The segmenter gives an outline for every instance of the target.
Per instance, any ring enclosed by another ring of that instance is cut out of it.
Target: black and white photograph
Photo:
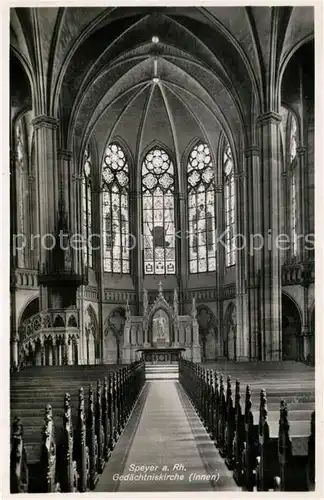
[[[315,402],[316,323],[315,318],[315,141],[315,83],[315,5],[211,5],[139,5],[51,4],[45,1],[8,7],[8,102],[3,102],[8,136],[8,205],[3,213],[8,215],[8,282],[3,278],[10,306],[3,314],[11,328],[4,332],[3,350],[8,345],[8,362],[1,369],[8,374],[8,448],[10,455],[4,457],[10,493],[171,493],[199,493],[317,492],[318,480]]]

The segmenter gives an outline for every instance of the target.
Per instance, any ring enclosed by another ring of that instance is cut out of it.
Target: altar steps
[[[179,368],[178,363],[172,364],[149,364],[145,363],[145,376],[146,380],[162,380],[166,379],[171,380],[179,380]]]

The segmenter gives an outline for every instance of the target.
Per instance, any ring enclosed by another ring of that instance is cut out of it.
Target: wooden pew
[[[278,452],[279,474],[275,478],[277,489],[283,491],[305,491],[314,490],[315,480],[314,468],[315,456],[315,411],[312,412],[310,422],[297,428],[292,429],[292,423],[288,418],[288,411],[286,402],[282,400],[280,411],[278,446]]]
[[[240,391],[240,381],[236,380],[234,404],[232,395],[231,378],[227,377],[226,396],[223,375],[218,375],[215,369],[211,370],[186,360],[181,360],[179,369],[180,377],[180,382],[186,390],[211,437],[214,441],[229,468],[233,470],[233,475],[237,483],[252,492],[255,486],[260,490],[277,489],[274,479],[279,473],[277,451],[279,411],[279,392],[281,385],[291,402],[291,426],[299,432],[309,421],[314,401],[314,385],[312,381],[312,373],[307,374],[303,398],[300,403],[300,380],[296,383],[290,371],[281,373],[273,365],[268,365],[270,375],[274,374],[273,380],[269,381],[270,390],[267,405],[265,391],[261,389],[259,409],[254,406],[252,400],[252,390],[255,397],[263,382],[262,377],[254,376],[253,372],[247,375],[251,379],[251,383],[246,388],[244,412],[242,411]],[[314,479],[314,460],[310,458],[308,462],[309,478]],[[314,439],[309,435],[309,450],[314,449]],[[240,369],[236,366],[236,374],[240,374]],[[309,452],[310,456],[314,456],[314,452]],[[313,484],[310,479],[308,483]]]
[[[45,422],[41,454],[37,453],[37,446],[32,447],[34,454],[32,462],[28,461],[28,456],[26,452],[22,425],[18,418],[14,418],[12,433],[11,462],[11,491],[52,492],[61,490],[66,492],[85,491],[93,489],[105,464],[110,455],[111,436],[118,438],[124,427],[141,389],[145,383],[144,366],[143,362],[136,362],[118,370],[118,374],[112,373],[105,379],[103,385],[98,379],[96,394],[89,386],[88,408],[86,412],[83,387],[79,389],[78,405],[73,405],[71,395],[67,392],[64,397],[63,412],[60,408],[56,397],[55,404],[62,418],[61,425],[57,426],[58,441],[54,437],[54,423],[53,410],[50,405],[46,405]],[[39,403],[23,400],[21,412],[30,415],[29,427],[32,431],[31,437],[35,436],[34,426],[39,426],[40,417],[36,414]],[[77,408],[75,415],[76,426],[73,425],[73,411]],[[40,390],[39,400],[43,399],[44,395]],[[43,387],[48,398],[48,388]],[[33,410],[28,408],[33,404]]]
[[[11,493],[27,493],[29,486],[29,472],[27,462],[27,457],[25,447],[24,445],[23,428],[21,421],[18,417],[15,417],[13,422],[11,436],[11,444],[10,467],[10,487]]]
[[[42,440],[41,451],[38,463],[35,463],[29,466],[29,480],[28,491],[37,493],[41,492],[50,493],[60,492],[60,483],[57,481],[56,458],[57,460],[56,451],[55,430],[54,425],[53,414],[51,405],[47,404],[45,408],[44,421],[44,426],[42,436]]]
[[[87,445],[87,439],[86,416],[85,408],[84,391],[82,387],[79,390],[79,397],[78,418],[75,433],[73,454],[77,465],[77,470],[79,477],[78,485],[80,492],[87,492],[90,488],[90,463],[89,448]]]
[[[266,392],[262,390],[260,396],[259,424],[258,428],[259,436],[259,453],[257,458],[256,477],[256,484],[258,491],[268,491],[271,489],[277,490],[279,486],[278,481],[274,478],[283,477],[281,484],[282,491],[307,491],[306,471],[308,450],[307,446],[310,435],[310,423],[312,410],[293,410],[290,412],[291,420],[289,426],[287,416],[284,416],[287,411],[286,404],[282,401],[280,410],[269,412],[267,406]],[[299,474],[295,473],[299,468]],[[294,466],[288,464],[295,464],[295,471]],[[288,432],[290,426],[290,436]],[[299,447],[299,451],[294,450]]]

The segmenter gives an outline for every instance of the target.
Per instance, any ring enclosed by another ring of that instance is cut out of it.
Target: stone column
[[[38,186],[38,201],[42,209],[39,213],[39,230],[40,234],[39,257],[39,261],[40,273],[45,275],[50,271],[51,267],[50,250],[46,248],[50,246],[53,242],[52,238],[44,236],[53,234],[55,232],[57,215],[59,206],[59,178],[57,168],[57,132],[58,120],[52,117],[42,115],[35,118],[33,122],[35,137],[35,147],[37,170]],[[40,311],[51,307],[50,295],[49,291],[44,284],[40,286]]]
[[[15,332],[12,332],[11,345],[11,366],[14,371],[18,368],[19,360],[18,346],[19,344],[19,337],[18,332],[13,331]]]
[[[68,365],[72,365],[73,363],[73,358],[72,354],[73,344],[72,339],[69,339],[69,340],[66,345],[67,353],[67,363]]]
[[[42,338],[41,345],[41,365],[44,366],[46,365],[45,352],[44,340]]]
[[[310,342],[309,319],[308,302],[309,296],[307,283],[306,282],[303,288],[304,295],[304,299],[302,319],[302,330],[301,332],[303,339],[302,338],[303,346],[302,344],[303,352],[298,354],[300,356],[306,360],[307,359],[307,355],[311,353]]]
[[[62,365],[62,345],[63,344],[59,343],[57,345],[57,365],[60,366]]]
[[[216,304],[216,313],[218,320],[218,351],[217,355],[218,359],[224,357],[223,342],[223,334],[224,330],[223,325],[223,285],[225,277],[225,251],[222,244],[218,244],[216,250],[216,267],[217,265],[216,284],[217,295]],[[220,182],[215,186],[216,202],[216,221],[223,221],[224,217],[223,197],[223,186]],[[220,224],[216,231],[217,237],[220,237],[223,232],[223,228]]]
[[[53,364],[53,349],[52,344],[49,344],[48,347],[48,360],[49,366],[52,366]]]
[[[178,286],[179,288],[179,314],[183,314],[184,310],[184,292],[187,286],[189,269],[188,266],[188,244],[189,240],[187,230],[188,232],[187,209],[187,199],[185,193],[179,193],[178,199],[179,213],[178,221],[180,230],[176,234],[175,241],[179,267],[178,266],[179,272]]]
[[[236,305],[237,317],[236,340],[236,361],[249,361],[249,330],[247,327],[247,312],[245,290],[245,251],[246,253],[245,242],[246,235],[245,226],[245,222],[244,218],[247,213],[244,204],[245,199],[244,192],[245,172],[240,171],[235,174],[235,181],[236,203],[235,209],[236,217],[236,230],[237,236],[235,241],[236,247],[236,264],[235,268],[236,280]]]
[[[297,255],[299,256],[299,260],[304,261],[307,257],[305,249],[305,238],[309,231],[308,222],[308,171],[306,167],[306,163],[307,147],[301,146],[296,149],[297,157],[297,178],[298,182],[297,187],[297,209],[298,213],[297,222],[297,235],[302,236],[298,239],[297,248]]]
[[[62,365],[67,365],[68,363],[68,341],[67,336],[65,336],[63,345],[62,346]]]
[[[193,317],[192,324],[193,341],[192,348],[192,358],[193,362],[200,363],[201,361],[201,347],[199,343],[199,327],[198,322],[195,317],[194,319]]]
[[[42,365],[41,346],[38,350],[36,346],[35,345],[35,364],[36,366],[40,366]]]
[[[282,356],[282,332],[281,309],[281,258],[278,246],[278,239],[280,227],[280,193],[281,175],[279,131],[281,116],[273,112],[268,112],[258,117],[260,153],[262,177],[261,191],[262,195],[262,224],[265,243],[262,253],[261,274],[261,324],[262,346],[262,360],[280,360]]]
[[[250,344],[249,359],[256,360],[261,358],[260,334],[261,330],[260,319],[260,272],[261,252],[260,245],[261,239],[258,235],[262,233],[261,220],[261,208],[262,204],[261,197],[261,179],[260,170],[259,151],[256,146],[252,146],[245,151],[247,179],[246,201],[247,225],[247,243],[248,245],[246,255],[247,279],[247,304],[248,321],[247,328],[249,332]]]

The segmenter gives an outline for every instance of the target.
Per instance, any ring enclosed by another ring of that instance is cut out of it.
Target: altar
[[[168,303],[163,294],[162,284],[160,281],[157,296],[153,304],[149,305],[147,290],[143,290],[143,316],[131,316],[128,304],[126,304],[126,320],[124,326],[124,341],[122,357],[123,363],[129,363],[138,359],[143,359],[146,363],[150,363],[154,364],[161,363],[169,364],[178,362],[181,357],[197,362],[201,362],[201,347],[199,343],[199,327],[196,316],[197,314],[195,300],[193,297],[191,314],[185,315],[179,315],[178,306],[178,294],[175,288],[173,295],[173,304]]]
[[[138,349],[141,354],[141,358],[147,363],[156,364],[162,363],[167,364],[177,363],[180,359],[183,352],[185,352],[185,348],[169,347],[150,347],[146,348]]]

